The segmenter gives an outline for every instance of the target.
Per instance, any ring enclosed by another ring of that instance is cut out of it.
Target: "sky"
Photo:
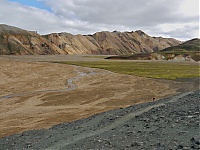
[[[120,32],[129,31],[142,30],[146,33],[152,36],[172,37],[183,41],[199,37],[199,0],[0,0],[0,24],[5,24],[32,31],[36,31],[40,34],[44,34],[66,32],[73,34],[91,34],[102,31],[122,31]]]

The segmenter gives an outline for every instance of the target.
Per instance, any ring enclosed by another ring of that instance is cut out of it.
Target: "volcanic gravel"
[[[197,150],[200,149],[199,122],[199,107],[200,91],[196,91],[194,92],[190,92],[184,93],[171,97],[148,103],[139,104],[125,108],[118,109],[99,114],[94,115],[88,118],[79,120],[73,122],[60,124],[48,129],[35,130],[24,132],[23,133],[6,137],[0,139],[0,149],[3,150],[41,149],[54,150],[58,149],[63,150],[87,150],[91,149],[98,150],[138,150],[142,149],[159,150],[187,150],[193,149]]]

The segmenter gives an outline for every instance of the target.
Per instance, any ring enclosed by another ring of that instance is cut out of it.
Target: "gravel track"
[[[73,122],[56,125],[49,129],[35,130],[24,132],[21,134],[14,135],[0,139],[1,150],[10,149],[16,150],[19,149],[38,149],[55,150],[78,149],[85,150],[92,149],[96,150],[99,149],[103,150],[116,149],[132,149],[136,150],[143,149],[161,150],[170,149],[200,149],[199,124],[199,108],[200,91],[190,92],[184,93],[171,97],[148,103],[139,104],[122,109],[118,109],[99,114],[94,115],[88,118],[79,120]]]

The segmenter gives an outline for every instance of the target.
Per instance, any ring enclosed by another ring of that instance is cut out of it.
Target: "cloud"
[[[182,8],[182,4],[183,0],[153,0],[149,1],[143,0],[103,0],[99,1],[89,0],[67,0],[69,1],[57,0],[56,2],[53,0],[46,0],[47,5],[48,5],[54,10],[55,14],[61,16],[72,19],[77,19],[91,23],[96,23],[100,24],[102,23],[111,25],[115,25],[136,26],[152,26],[163,23],[169,23],[184,22],[189,19],[190,21],[194,16],[183,16],[181,11],[180,13],[178,5]],[[60,3],[57,5],[54,3]],[[197,1],[199,0],[192,0]]]
[[[4,23],[30,30],[37,30],[40,34],[45,34],[53,32],[69,32],[73,34],[90,34],[99,31],[106,30],[111,31],[115,30],[122,31],[143,30],[151,35],[155,36],[164,35],[168,37],[172,37],[182,39],[187,39],[198,36],[197,24],[199,24],[198,0],[150,0],[152,1],[143,0],[94,0],[40,0],[53,10],[51,11],[43,10],[38,8],[22,5],[17,3],[9,2],[5,0],[1,0],[0,13],[0,23]],[[187,33],[182,31],[187,30]]]
[[[153,27],[151,31],[148,31],[148,33],[153,34],[156,36],[170,37],[174,37],[183,41],[188,40],[194,38],[199,38],[199,24],[197,23],[185,23],[183,24],[161,24],[154,27]]]

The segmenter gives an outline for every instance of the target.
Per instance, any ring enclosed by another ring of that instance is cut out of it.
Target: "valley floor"
[[[109,71],[98,69],[93,69],[85,67],[80,67],[69,65],[44,62],[39,61],[65,61],[74,60],[72,61],[85,60],[96,61],[102,58],[96,58],[73,56],[1,56],[0,59],[0,126],[0,137],[3,137],[29,130],[36,129],[49,128],[54,125],[65,122],[68,122],[88,117],[95,114],[119,108],[124,108],[135,104],[153,101],[165,97],[179,93],[192,91],[197,89],[193,87],[195,81],[179,82],[174,81],[153,79],[114,73]]]

